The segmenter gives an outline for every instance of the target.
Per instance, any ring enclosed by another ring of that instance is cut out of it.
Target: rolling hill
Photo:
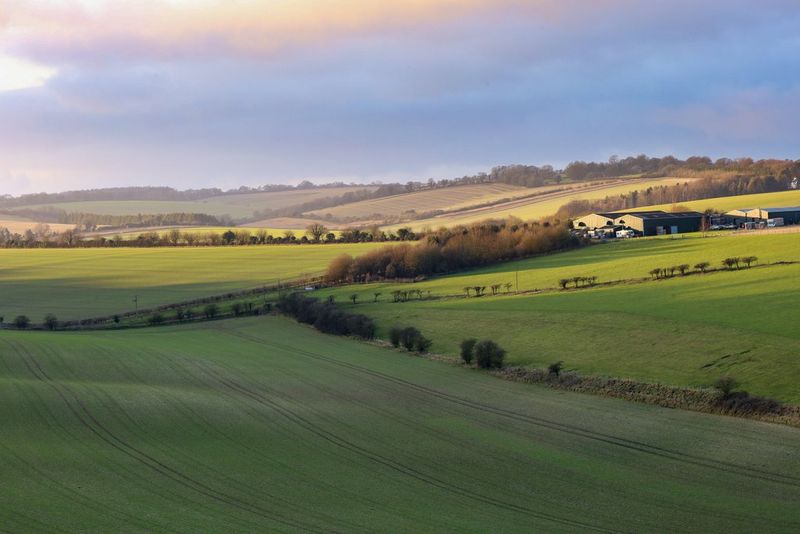
[[[139,307],[149,307],[231,291],[257,287],[274,282],[322,273],[332,258],[343,253],[360,254],[379,244],[336,244],[332,245],[276,245],[252,247],[148,248],[0,249],[0,314],[8,323],[15,315],[24,314],[38,322],[47,313],[54,313],[61,319],[76,319],[127,311],[134,308],[133,297],[138,296]]]
[[[728,531],[790,532],[800,528],[800,431],[791,428],[654,407],[500,381],[487,375],[320,334],[281,318],[255,318],[192,326],[98,333],[0,332],[0,426],[0,477],[3,481],[0,520],[5,530],[21,531],[256,531],[531,532],[618,531]]]
[[[671,185],[685,182],[692,179],[681,178],[637,179],[634,178],[612,182],[583,184],[563,191],[557,191],[488,206],[471,209],[464,209],[428,218],[415,220],[409,223],[386,225],[386,230],[395,230],[402,226],[409,226],[414,229],[435,228],[460,224],[468,224],[494,218],[516,217],[524,220],[537,219],[555,214],[559,208],[571,200],[590,199],[598,199],[661,185]]]
[[[722,375],[733,374],[749,392],[800,404],[796,378],[800,372],[800,330],[792,310],[800,295],[800,287],[795,283],[800,274],[800,234],[721,235],[713,237],[645,238],[593,246],[574,251],[506,263],[412,284],[387,283],[352,286],[328,291],[344,304],[354,292],[360,297],[353,309],[377,319],[381,336],[385,336],[391,327],[414,325],[434,341],[433,351],[457,356],[459,341],[471,337],[494,339],[508,350],[509,363],[542,367],[562,359],[569,368],[587,374],[619,377],[682,386],[707,386]],[[719,268],[723,257],[757,255],[760,263],[792,262],[796,263],[648,281],[650,269],[706,261]],[[558,290],[558,279],[576,276],[599,276],[599,281],[630,280],[616,285],[565,291]],[[464,287],[511,284],[496,297],[464,298]],[[433,298],[394,303],[390,293],[397,288],[430,291]],[[518,280],[521,295],[513,295]],[[374,304],[374,293],[383,294]]]
[[[252,217],[257,210],[286,208],[325,198],[342,196],[347,193],[362,190],[375,190],[373,186],[356,186],[354,187],[342,187],[316,188],[271,192],[222,195],[194,201],[144,201],[132,200],[65,202],[25,206],[17,209],[45,209],[50,207],[70,212],[77,212],[107,215],[127,215],[173,213],[202,213],[214,216],[228,215],[236,219]]]
[[[676,208],[686,208],[691,210],[703,212],[710,209],[716,212],[727,212],[735,209],[746,208],[787,207],[800,206],[800,190],[789,191],[710,198],[701,200],[682,202],[678,205],[667,204],[638,207],[629,211],[638,211],[657,210],[670,211]]]

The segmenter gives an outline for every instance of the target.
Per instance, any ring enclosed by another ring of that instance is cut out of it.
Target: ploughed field
[[[281,209],[327,198],[339,197],[349,192],[376,189],[371,186],[317,188],[271,192],[248,193],[216,196],[192,201],[120,200],[62,202],[24,206],[8,209],[41,209],[52,208],[66,211],[110,215],[126,215],[176,213],[202,213],[215,216],[227,215],[236,218],[251,217],[255,211],[270,209]]]
[[[304,275],[318,275],[324,272],[330,260],[341,253],[361,254],[381,244],[361,244],[244,246],[240,247],[56,249],[0,249],[0,315],[9,323],[16,315],[25,314],[35,322],[41,322],[45,314],[52,313],[62,320],[92,317],[134,310],[134,297],[138,296],[138,307],[144,308],[233,291],[273,284],[281,280],[295,280]]]
[[[403,531],[720,531],[792,532],[800,527],[800,431],[792,428],[648,406],[501,381],[487,375],[340,338],[328,337],[283,318],[263,317],[182,326],[106,332],[0,332],[0,495],[0,523],[9,531]]]
[[[552,216],[564,205],[573,200],[582,200],[601,199],[651,187],[666,186],[692,181],[692,178],[670,178],[643,179],[633,178],[606,183],[562,184],[563,191],[550,191],[553,187],[527,189],[532,193],[540,191],[544,194],[474,209],[465,209],[429,218],[416,220],[406,224],[387,225],[386,230],[395,230],[402,226],[410,226],[414,229],[434,228],[479,222],[488,219],[504,219],[510,217],[515,217],[525,220],[538,219]]]
[[[568,368],[587,374],[619,377],[682,386],[708,386],[721,376],[732,375],[752,394],[772,396],[793,403],[800,403],[796,377],[800,376],[800,325],[796,311],[800,293],[800,264],[772,265],[646,281],[652,268],[709,261],[713,267],[721,267],[721,260],[730,256],[758,256],[759,262],[800,261],[800,234],[722,235],[703,238],[699,235],[682,238],[648,238],[604,244],[573,251],[498,265],[414,284],[375,284],[344,287],[333,291],[338,302],[376,319],[381,337],[387,337],[390,327],[414,325],[433,341],[432,351],[457,356],[459,341],[471,337],[493,339],[508,350],[507,363],[542,367],[562,359]],[[598,282],[637,279],[613,285],[563,291],[557,288],[559,279],[577,276],[598,276]],[[465,298],[464,287],[483,286],[489,294],[493,284],[503,284],[499,295]],[[424,298],[395,303],[390,292],[399,289],[420,289]],[[537,293],[513,295],[518,277],[520,291],[543,290]],[[352,293],[358,295],[357,305],[349,304]],[[382,293],[374,304],[374,293]],[[506,283],[512,284],[507,295]]]

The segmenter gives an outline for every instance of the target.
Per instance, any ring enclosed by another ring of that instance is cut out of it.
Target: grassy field
[[[328,197],[340,196],[348,192],[365,189],[371,190],[376,188],[368,186],[358,186],[356,187],[326,188],[295,190],[276,192],[252,193],[220,196],[194,201],[100,201],[68,202],[25,206],[24,209],[38,209],[46,207],[52,207],[70,212],[78,212],[113,215],[126,215],[172,213],[203,213],[215,216],[228,215],[235,218],[251,217],[256,210],[285,208]]]
[[[682,202],[678,206],[702,212],[708,209],[721,212],[727,212],[735,209],[748,208],[787,207],[800,206],[800,190],[735,196],[727,197],[720,197],[694,201]],[[635,208],[633,211],[658,210],[670,211],[675,205],[668,204]]]
[[[301,276],[321,273],[332,258],[342,253],[360,254],[379,244],[337,244],[333,245],[275,245],[243,247],[75,249],[0,249],[0,314],[8,321],[18,314],[25,314],[38,323],[46,313],[55,313],[60,319],[81,318],[131,310],[135,307],[132,300],[137,294],[141,308],[273,283],[280,279],[295,279]]]
[[[468,224],[491,218],[517,217],[524,220],[537,219],[555,214],[560,207],[572,200],[599,199],[636,190],[642,190],[652,186],[671,185],[692,180],[685,178],[662,178],[660,179],[634,179],[628,180],[624,183],[612,183],[596,186],[576,188],[575,190],[565,191],[535,197],[475,210],[468,210],[426,219],[421,219],[408,224],[414,229],[420,229],[428,227],[436,228],[458,224]],[[391,225],[386,228],[393,229],[401,225]]]
[[[784,265],[680,277],[669,280],[565,292],[554,290],[560,277],[599,275],[600,282],[646,276],[650,268],[709,260],[718,265],[719,259],[733,255],[757,255],[765,262],[800,260],[800,234],[777,234],[675,239],[642,239],[599,245],[575,251],[500,265],[417,284],[354,286],[334,290],[339,302],[349,302],[349,294],[358,293],[360,303],[353,308],[377,319],[383,337],[392,326],[415,325],[434,341],[433,351],[456,356],[459,342],[466,337],[493,338],[509,351],[509,363],[542,367],[560,359],[579,372],[688,386],[707,386],[722,375],[734,375],[750,393],[772,396],[799,404],[800,398],[795,378],[800,375],[800,328],[795,310],[800,294],[800,265]],[[533,295],[438,299],[392,303],[390,293],[397,288],[430,290],[434,296],[463,294],[463,286],[515,283],[518,269],[520,290],[552,288],[549,292]],[[372,303],[374,292],[383,293],[378,303]]]
[[[467,185],[422,191],[347,204],[345,205],[308,212],[310,216],[321,217],[330,214],[335,217],[368,217],[374,214],[380,214],[384,216],[396,216],[411,210],[421,213],[437,210],[455,209],[467,205],[473,206],[477,204],[528,195],[538,190],[530,188],[497,183],[499,184],[483,184]],[[540,190],[549,190],[559,186],[546,186]]]
[[[590,530],[617,531],[791,532],[800,527],[800,431],[791,428],[667,409],[504,382],[479,373],[319,334],[282,318],[223,321],[193,326],[98,333],[0,332],[0,481],[0,524],[8,531],[160,531],[181,532],[218,531],[570,532]]]

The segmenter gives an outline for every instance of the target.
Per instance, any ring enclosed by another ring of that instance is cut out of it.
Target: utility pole
[[[133,301],[135,304],[135,310],[138,311],[138,295],[135,295],[133,299]]]
[[[519,271],[517,270],[515,274],[516,274],[516,292],[519,293]]]

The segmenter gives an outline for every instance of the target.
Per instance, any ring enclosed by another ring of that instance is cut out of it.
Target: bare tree
[[[308,225],[306,229],[306,234],[313,239],[314,242],[319,242],[323,235],[327,233],[328,229],[323,225],[319,223],[313,223]]]
[[[694,268],[702,273],[705,273],[710,265],[710,263],[708,262],[700,262],[696,264],[695,263]]]

